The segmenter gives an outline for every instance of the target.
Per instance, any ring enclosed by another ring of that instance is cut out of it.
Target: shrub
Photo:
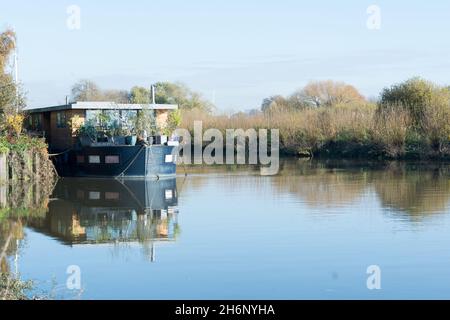
[[[443,110],[450,108],[450,90],[447,88],[438,86],[428,81],[418,78],[413,78],[402,83],[384,89],[381,95],[380,108],[383,109],[395,107],[401,108],[407,110],[409,113],[411,118],[412,124],[417,130],[426,131],[427,127],[426,124],[432,120],[426,118],[433,115],[436,112],[432,109]]]

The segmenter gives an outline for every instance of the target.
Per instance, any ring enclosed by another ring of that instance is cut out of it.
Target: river
[[[2,270],[35,281],[35,290],[60,299],[383,299],[450,298],[450,164],[441,163],[282,160],[279,175],[261,177],[259,168],[244,166],[204,166],[180,167],[177,178],[158,181],[129,181],[74,179],[60,179],[52,192],[47,197],[36,199],[33,190],[23,194],[39,209],[17,208],[13,210],[2,209],[0,217],[0,250],[10,238],[5,260],[1,262]],[[372,289],[368,283],[375,265],[378,287]],[[0,197],[6,203],[11,195],[3,187]]]

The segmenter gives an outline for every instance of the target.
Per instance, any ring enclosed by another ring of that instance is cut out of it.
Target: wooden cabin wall
[[[85,110],[66,110],[66,120],[67,124],[61,128],[57,126],[57,112],[51,112],[50,121],[50,127],[51,133],[50,145],[53,150],[64,150],[68,149],[72,147],[76,141],[74,136],[72,127],[70,125],[71,119],[76,115],[80,117],[84,122],[85,116]]]

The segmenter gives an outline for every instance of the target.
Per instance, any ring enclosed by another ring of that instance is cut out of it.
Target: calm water
[[[324,162],[291,160],[283,162],[279,176],[261,176],[255,167],[206,167],[188,168],[188,177],[181,173],[177,179],[154,182],[120,182],[105,180],[60,179],[49,199],[36,200],[41,209],[16,211],[1,219],[0,250],[11,233],[13,239],[8,250],[8,258],[2,262],[2,269],[20,273],[22,279],[35,279],[39,290],[61,298],[101,299],[310,299],[450,298],[450,166],[443,164],[386,163]],[[81,270],[81,290],[70,291],[65,287],[68,265],[78,265]],[[377,264],[381,269],[381,290],[368,290],[366,268]]]

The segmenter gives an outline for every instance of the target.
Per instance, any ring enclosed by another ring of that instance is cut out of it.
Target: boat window
[[[174,162],[174,156],[170,154],[169,154],[165,156],[165,162],[167,163]]]
[[[120,198],[120,194],[117,192],[105,192],[105,200],[119,200]]]
[[[101,163],[100,158],[100,156],[96,155],[90,155],[89,158],[89,163],[97,164]]]
[[[105,163],[108,164],[119,164],[120,162],[120,157],[117,155],[109,155],[105,156]]]
[[[100,192],[96,192],[92,191],[93,192],[89,192],[89,200],[100,200],[101,198],[101,194]]]
[[[165,190],[165,199],[168,200],[172,199],[173,197],[173,191],[171,190]]]
[[[85,161],[85,157],[82,155],[77,155],[77,163],[84,163]]]
[[[56,113],[56,122],[57,128],[66,128],[67,124],[66,115],[65,111],[60,111]]]

